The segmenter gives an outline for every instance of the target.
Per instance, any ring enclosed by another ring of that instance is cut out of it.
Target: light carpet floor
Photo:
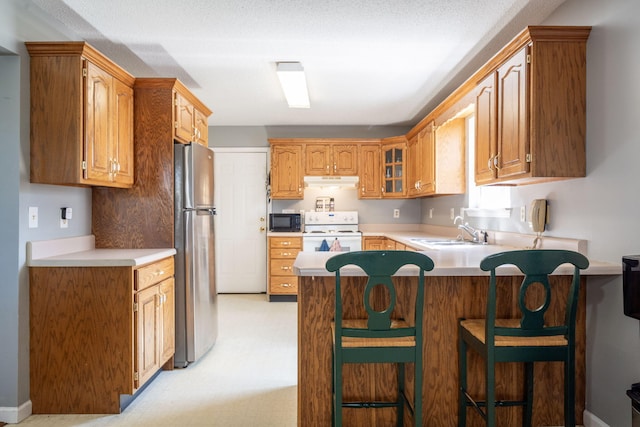
[[[296,427],[297,407],[297,304],[290,302],[268,302],[265,295],[238,295],[224,294],[219,296],[219,335],[215,346],[201,360],[185,369],[162,372],[120,415],[32,415],[17,425],[24,427],[127,427],[131,426],[176,427],[216,426],[233,427],[257,426],[266,427]]]

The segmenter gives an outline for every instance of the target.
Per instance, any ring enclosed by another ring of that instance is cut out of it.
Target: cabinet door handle
[[[337,170],[337,165],[338,164],[334,163],[334,172],[338,171]]]
[[[494,158],[494,165],[497,171],[498,170],[500,169],[499,165],[499,161],[500,153],[498,153]]]

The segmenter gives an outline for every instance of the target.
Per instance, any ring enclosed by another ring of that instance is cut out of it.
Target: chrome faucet
[[[457,228],[467,233],[471,237],[471,241],[475,243],[487,243],[487,236],[486,232],[472,228],[468,223],[462,223],[463,219],[461,216],[456,216],[454,220],[454,224],[455,226],[460,219],[460,223]],[[458,240],[464,240],[464,232],[458,236]]]

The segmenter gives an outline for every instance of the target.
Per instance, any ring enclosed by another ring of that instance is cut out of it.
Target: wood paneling
[[[458,381],[457,350],[457,322],[460,317],[472,318],[483,316],[486,308],[487,277],[428,277],[425,289],[423,399],[423,425],[433,427],[449,427],[457,424]],[[325,426],[331,424],[332,399],[331,372],[331,352],[332,341],[330,325],[333,318],[334,296],[334,277],[300,277],[298,296],[298,343],[299,347],[298,426]],[[537,363],[535,371],[534,425],[561,425],[563,421],[562,377],[563,372],[561,363]],[[382,396],[395,390],[395,370],[389,366],[366,368],[356,365],[344,367],[345,389],[354,395],[373,392]],[[583,277],[577,319],[576,368],[576,420],[580,425],[585,404],[585,280]],[[522,370],[519,364],[505,364],[498,367],[498,392],[504,396],[520,396],[522,389]],[[345,410],[345,425],[389,425],[393,417],[394,409],[384,411],[370,410],[363,411]],[[504,297],[501,305],[504,315],[514,314],[517,302],[517,292],[522,277],[501,277],[498,283]],[[481,395],[484,378],[484,369],[476,355],[470,354],[469,389]],[[521,408],[500,408],[498,412],[499,426],[509,427],[521,424]],[[403,278],[398,297],[399,311],[407,306],[408,293],[415,278]],[[351,302],[345,305],[346,314],[354,316],[362,311],[357,290],[346,299]],[[562,293],[570,285],[570,277],[553,275],[552,282]],[[550,309],[549,322],[561,315],[564,298],[559,298]],[[468,426],[481,426],[480,418],[469,408]],[[343,281],[363,286],[363,277],[342,277]],[[374,386],[365,378],[374,378]]]
[[[93,188],[92,207],[92,221],[93,233],[96,237],[96,247],[107,248],[159,248],[174,247],[174,226],[173,125],[173,87],[176,79],[165,79],[161,82],[154,82],[150,85],[146,85],[144,80],[136,82],[134,89],[135,143],[135,179],[133,188],[125,190],[116,190],[98,187]]]
[[[38,267],[30,269],[30,390],[34,413],[119,413],[119,394],[131,394],[134,388],[133,379],[133,294],[132,290],[133,274],[131,267],[55,268]]]

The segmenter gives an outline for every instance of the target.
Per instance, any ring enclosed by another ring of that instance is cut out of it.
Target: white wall
[[[587,178],[554,186],[550,185],[520,192],[528,200],[536,192],[549,194],[557,206],[556,234],[567,231],[570,235],[589,239],[589,255],[594,258],[620,263],[622,255],[640,253],[640,229],[637,225],[640,200],[634,187],[640,180],[640,142],[638,127],[640,116],[640,58],[638,54],[640,43],[640,3],[636,0],[570,0],[545,23],[551,25],[590,25],[594,27],[588,43],[587,60]],[[630,426],[630,402],[625,393],[632,383],[640,381],[640,322],[622,315],[622,284],[619,278],[613,281],[600,280],[590,284],[587,291],[587,408],[611,426]]]

